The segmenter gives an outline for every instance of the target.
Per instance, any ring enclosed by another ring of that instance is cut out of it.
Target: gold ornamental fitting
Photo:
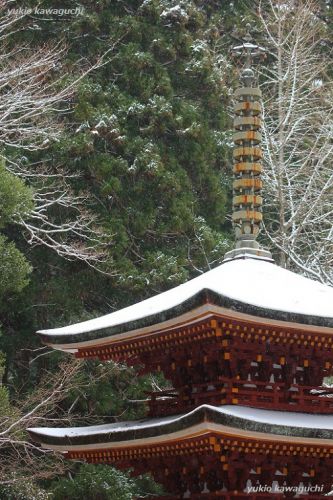
[[[262,213],[258,211],[252,210],[241,210],[233,213],[232,218],[233,222],[251,222],[260,223],[262,220]]]
[[[257,162],[238,162],[240,163],[235,163],[233,166],[233,171],[235,174],[244,173],[244,172],[248,173],[252,173],[255,175],[259,175],[262,171],[262,164]]]
[[[244,189],[252,189],[256,191],[261,189],[262,187],[262,180],[258,178],[240,178],[242,179],[237,179],[233,181],[233,187],[235,190]]]
[[[246,131],[236,132],[233,137],[235,143],[237,144],[241,144],[245,141],[246,142],[250,141],[256,144],[260,143],[262,139],[261,133],[256,131],[250,130],[244,130]]]
[[[238,147],[234,149],[233,153],[233,157],[235,158],[252,157],[254,161],[261,159],[263,155],[262,151],[260,147]]]
[[[240,194],[242,195],[237,195],[233,197],[233,202],[234,206],[245,205],[257,206],[261,206],[262,204],[262,198],[260,195],[246,194]]]
[[[246,126],[250,126],[256,129],[260,128],[262,124],[262,119],[256,116],[239,116],[234,119],[234,128],[239,131],[242,127]]]
[[[249,111],[250,112],[254,115],[258,115],[261,114],[261,106],[260,102],[254,101],[248,101],[244,102],[239,102],[235,104],[234,109],[235,113],[238,114]]]

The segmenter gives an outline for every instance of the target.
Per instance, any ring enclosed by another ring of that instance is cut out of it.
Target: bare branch
[[[263,136],[265,155],[265,174],[266,233],[279,255],[279,264],[300,269],[303,273],[333,285],[332,262],[333,234],[332,212],[333,198],[333,173],[331,167],[333,155],[333,128],[332,83],[327,76],[327,69],[332,63],[331,54],[323,52],[320,42],[325,34],[325,24],[317,17],[318,5],[314,0],[299,2],[280,0],[273,3],[269,0],[260,2],[259,20],[266,34],[270,54],[274,55],[266,67],[262,68],[265,95]]]
[[[25,28],[22,22],[25,14],[20,14],[20,10],[10,8],[13,4],[8,0],[1,0],[0,5],[0,144],[6,167],[10,172],[24,180],[33,190],[34,210],[18,217],[16,222],[23,228],[23,232],[29,244],[45,246],[65,259],[81,261],[109,275],[115,274],[107,263],[111,235],[106,235],[99,227],[98,222],[89,209],[89,193],[76,193],[71,186],[71,181],[80,176],[79,172],[73,173],[62,167],[38,163],[30,163],[21,153],[45,149],[55,141],[59,141],[64,133],[62,116],[73,109],[74,94],[80,83],[89,73],[110,62],[110,58],[119,40],[115,41],[94,63],[90,64],[86,61],[77,61],[73,77],[69,78],[65,62],[66,47],[61,43],[50,44],[32,48],[27,45],[12,45],[11,38],[15,32]],[[18,152],[16,161],[12,156],[13,151]]]

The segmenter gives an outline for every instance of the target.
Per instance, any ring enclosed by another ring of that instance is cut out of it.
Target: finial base
[[[224,257],[223,262],[233,260],[239,258],[254,258],[271,262],[274,262],[270,251],[263,249],[259,247],[257,248],[251,245],[247,246],[244,246],[234,249],[226,253]]]

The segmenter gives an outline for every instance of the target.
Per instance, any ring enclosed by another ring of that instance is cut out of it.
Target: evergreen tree
[[[229,224],[226,220],[230,187],[230,123],[227,107],[229,103],[229,87],[234,75],[221,36],[232,27],[240,11],[228,3],[223,5],[219,2],[155,0],[117,2],[85,0],[85,15],[76,17],[35,18],[30,30],[16,34],[16,41],[38,45],[44,41],[65,39],[68,49],[65,63],[69,73],[77,71],[75,62],[80,58],[93,61],[109,49],[109,62],[88,76],[79,87],[72,104],[72,111],[63,118],[65,132],[59,142],[52,143],[46,151],[25,153],[26,163],[43,161],[54,171],[65,165],[72,178],[70,188],[75,192],[85,191],[90,206],[109,241],[108,258],[100,274],[80,262],[68,262],[44,247],[26,248],[18,229],[10,224],[6,233],[29,259],[34,271],[29,285],[21,295],[1,304],[3,331],[2,346],[8,356],[4,379],[10,386],[12,396],[20,388],[21,393],[34,393],[34,386],[43,380],[45,370],[56,371],[63,355],[32,350],[41,347],[33,334],[36,329],[61,325],[95,317],[169,288],[218,264],[229,246]],[[143,405],[133,406],[132,399],[144,399],[151,385],[150,378],[138,379],[133,370],[91,362],[81,367],[78,383],[48,416],[58,418],[68,409],[87,418],[76,420],[82,425],[98,418],[111,421],[119,415],[132,419],[143,414]],[[84,478],[89,469],[83,468],[71,482],[51,486],[60,498],[66,498],[65,488],[72,488],[73,495],[88,487]],[[120,475],[109,468],[94,470],[90,465],[90,472],[111,482]],[[72,2],[44,0],[39,7],[72,8]],[[18,160],[19,153],[11,151],[12,158]]]

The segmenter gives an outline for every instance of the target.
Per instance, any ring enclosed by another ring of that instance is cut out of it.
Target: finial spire
[[[262,184],[261,175],[262,169],[261,130],[261,91],[255,83],[255,75],[252,65],[255,58],[264,56],[265,49],[254,43],[250,31],[251,25],[247,24],[243,43],[232,48],[232,53],[244,62],[240,74],[240,79],[242,86],[236,89],[235,96],[236,101],[234,125],[235,129],[234,139],[235,147],[233,152],[234,162],[233,171],[234,175],[233,190],[233,213],[232,217],[236,240],[236,248],[227,253],[224,260],[250,256],[272,261],[271,253],[260,247],[256,239],[260,231],[262,220],[262,199],[261,192]]]

